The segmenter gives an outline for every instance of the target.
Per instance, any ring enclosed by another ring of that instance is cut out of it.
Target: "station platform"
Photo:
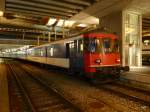
[[[135,85],[146,90],[149,90],[150,92],[150,66],[143,66],[141,67],[131,67],[129,72],[123,73],[121,77],[121,80],[128,81],[126,82],[133,84],[137,84]]]
[[[9,112],[9,101],[8,90],[7,75],[6,67],[3,63],[1,59],[0,62],[0,112]]]

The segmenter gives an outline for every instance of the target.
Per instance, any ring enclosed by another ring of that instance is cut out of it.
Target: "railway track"
[[[150,106],[150,93],[149,91],[145,91],[137,88],[135,88],[131,86],[126,85],[119,82],[112,82],[112,83],[100,85],[101,86],[97,85],[95,86],[101,89],[103,89],[111,93],[113,93],[122,97],[124,97],[132,100],[138,102],[142,103],[142,104]]]
[[[18,87],[20,89],[16,89],[19,90],[19,97],[24,98],[27,103],[25,104],[28,104],[27,112],[63,112],[80,112],[81,110],[63,97],[51,88],[44,82],[36,77],[35,77],[27,72],[21,68],[14,65],[12,65],[8,64],[11,71],[13,78],[17,81],[15,82],[14,82],[16,86],[14,88]],[[13,112],[17,112],[17,108],[16,111],[14,110]],[[11,107],[13,105],[12,103]],[[23,96],[25,97],[22,97]]]
[[[37,68],[27,64],[23,65],[22,66],[27,69],[28,72],[31,71],[35,72],[33,73],[36,74],[43,80],[47,82],[51,85],[52,84],[53,86],[53,84],[49,79],[48,81],[48,77],[45,76],[45,78],[41,77],[40,77],[42,73],[44,74],[48,74],[44,71],[37,70]],[[110,104],[105,102],[105,101],[94,98],[91,96],[92,99],[96,100],[109,107],[110,108],[111,108],[117,112],[121,112],[121,110],[114,106]],[[96,102],[95,105],[97,105]],[[20,64],[20,66],[21,66],[21,65]],[[46,79],[47,79],[47,80],[46,81]],[[57,91],[57,88],[56,89]]]
[[[8,82],[8,90],[9,98],[10,112],[21,112],[25,111],[27,112],[31,112],[30,106],[28,104],[27,99],[26,101],[24,94],[23,96],[23,91],[21,91],[20,87],[17,82],[15,78],[16,77],[13,77],[10,69],[8,69],[7,72],[8,72],[7,76]]]
[[[130,99],[134,101],[142,103],[142,104],[150,106],[150,91],[148,91],[138,88],[124,84],[117,81],[116,82],[112,81],[107,81],[110,82],[110,83],[105,84],[103,83],[99,85],[99,82],[97,86],[97,83],[93,85],[99,88],[110,92],[111,93],[113,93],[122,97],[126,97],[124,98]],[[28,67],[27,65],[24,66]]]

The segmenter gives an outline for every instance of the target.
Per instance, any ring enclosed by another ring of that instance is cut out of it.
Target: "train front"
[[[119,42],[117,36],[113,34],[87,34],[85,35],[84,36],[84,70],[87,75],[92,78],[93,77],[97,76],[101,77],[112,76],[119,76],[120,72],[121,65],[120,60],[119,46]]]

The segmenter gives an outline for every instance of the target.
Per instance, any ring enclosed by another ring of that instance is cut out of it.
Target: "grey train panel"
[[[60,43],[62,44],[54,44],[47,47],[47,57],[56,58],[66,58],[66,45],[65,47],[64,43]],[[52,48],[54,50],[51,51]],[[51,53],[52,52],[52,55]]]

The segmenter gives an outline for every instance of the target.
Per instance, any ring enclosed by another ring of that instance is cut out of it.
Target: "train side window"
[[[52,46],[50,49],[50,56],[53,56],[54,48]]]
[[[79,40],[78,41],[78,53],[82,53],[83,51],[83,40],[81,39]]]
[[[50,57],[54,56],[54,47],[52,46],[48,46],[47,49],[47,56]]]
[[[88,50],[89,46],[88,48],[89,44],[89,38],[84,38],[84,50],[87,52],[89,52],[89,48]]]
[[[70,55],[70,56],[74,56],[75,48],[74,50],[75,47],[74,42],[70,42],[72,43],[69,43]]]
[[[74,42],[73,42],[69,44],[69,48],[71,49],[74,48]]]
[[[42,50],[40,50],[40,56],[44,56],[44,54]]]

